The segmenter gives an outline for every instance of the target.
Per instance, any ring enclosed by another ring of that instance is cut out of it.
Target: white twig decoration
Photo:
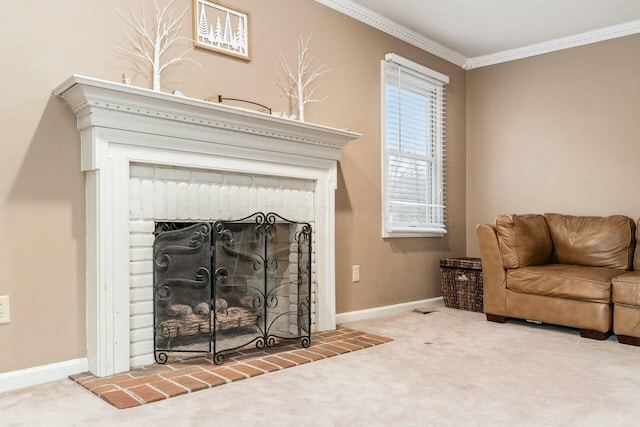
[[[191,58],[186,57],[193,49],[193,47],[188,48],[178,55],[162,63],[162,56],[180,40],[191,40],[187,37],[179,37],[182,27],[182,20],[189,9],[188,5],[179,16],[175,17],[173,12],[170,8],[176,0],[172,0],[161,9],[156,0],[152,0],[152,4],[154,15],[154,21],[149,25],[146,20],[145,13],[145,3],[143,3],[141,18],[136,17],[130,9],[130,17],[126,16],[117,9],[117,13],[132,27],[128,31],[123,25],[122,30],[133,48],[129,49],[117,46],[119,50],[133,57],[136,61],[151,65],[152,75],[152,89],[160,92],[160,81],[161,73],[169,67],[181,63],[190,62],[200,66],[198,62]]]
[[[332,69],[326,69],[324,64],[320,66],[313,71],[310,71],[310,65],[315,56],[309,52],[308,46],[311,35],[309,35],[305,41],[301,35],[297,45],[298,56],[296,73],[294,73],[287,63],[282,52],[278,52],[278,58],[283,69],[287,77],[286,83],[278,82],[278,85],[288,97],[297,104],[299,120],[304,122],[304,109],[306,104],[324,101],[327,98],[318,99],[314,98],[315,92],[322,85],[311,86],[313,82]]]

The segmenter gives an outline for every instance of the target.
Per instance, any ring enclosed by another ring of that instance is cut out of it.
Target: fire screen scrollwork
[[[221,364],[225,359],[225,354],[253,343],[259,348],[273,346],[278,340],[299,339],[303,347],[310,346],[311,312],[311,257],[312,229],[310,224],[290,221],[274,213],[259,212],[242,219],[193,224],[165,223],[159,224],[154,247],[154,302],[155,354],[157,363],[166,363],[169,351],[212,352],[214,363]]]

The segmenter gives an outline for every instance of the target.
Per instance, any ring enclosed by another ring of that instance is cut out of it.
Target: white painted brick
[[[281,182],[281,186],[282,188],[286,188],[294,190],[304,190],[306,182],[302,180],[284,179]]]
[[[193,184],[189,184],[188,197],[189,218],[194,220],[200,218],[199,207],[199,189],[200,185],[192,183]]]
[[[152,313],[153,311],[153,305],[151,301],[145,301],[141,302],[132,302],[130,305],[130,311],[131,315],[135,315]]]
[[[304,220],[311,221],[315,216],[315,193],[313,192],[307,192],[307,196],[306,205],[308,210],[307,211],[307,215]]]
[[[201,171],[192,171],[191,178],[192,182],[198,182],[211,183],[222,184],[224,181],[224,174],[220,173],[209,172]]]
[[[154,200],[154,189],[153,182],[149,180],[142,180],[142,202],[143,218],[148,219],[152,219],[154,214],[154,208],[153,210]]]
[[[135,288],[130,290],[130,301],[134,302],[145,301],[153,301],[153,287],[142,287],[140,288]]]
[[[225,185],[225,186],[220,187],[219,208],[219,219],[231,219],[229,215],[230,204],[229,187]]]
[[[283,189],[285,190],[282,190],[282,216],[283,216],[288,219],[292,219],[293,218],[292,207],[292,199],[291,190],[287,189]]]
[[[252,177],[244,175],[236,174],[225,174],[225,184],[229,185],[246,186],[251,186],[253,182]]]
[[[283,190],[279,189],[274,189],[274,203],[273,210],[271,211],[275,212],[284,217],[287,218],[287,217],[283,215],[282,210],[283,212]]]
[[[153,338],[153,328],[151,327],[147,327],[145,328],[135,329],[130,331],[130,341],[132,342],[136,342],[148,340],[152,340]]]
[[[276,212],[275,193],[275,189],[271,188],[267,188],[266,191],[266,211],[264,212]]]
[[[229,217],[232,219],[240,219],[239,212],[239,187],[235,186],[229,186]]]
[[[266,213],[268,212],[267,197],[267,190],[264,188],[258,188],[257,191],[257,197],[256,210],[259,211]]]
[[[151,234],[131,234],[129,237],[130,247],[149,247],[153,245],[154,240],[154,236]]]
[[[167,196],[167,214],[166,218],[172,220],[177,219],[177,184],[174,182],[168,182],[166,186]]]
[[[149,328],[149,327],[153,328],[153,313],[147,313],[149,314],[131,315],[130,318],[130,329],[133,330],[138,329]]]
[[[129,362],[131,367],[137,367],[149,365],[154,363],[155,361],[153,354],[154,353],[150,353],[139,356],[135,356],[129,358]]]
[[[129,231],[133,233],[153,233],[155,230],[155,225],[154,221],[129,221]]]
[[[130,179],[129,184],[129,218],[134,219],[141,218],[142,214],[142,191],[141,184],[140,180],[136,179]]]
[[[155,177],[158,179],[170,180],[181,181],[190,181],[190,171],[185,169],[167,168],[163,168],[157,167],[155,170]]]
[[[184,220],[189,218],[189,203],[188,199],[189,189],[189,184],[185,183],[178,183],[177,188],[177,219],[181,219]]]
[[[199,193],[198,198],[199,207],[200,219],[206,220],[211,219],[211,213],[210,190],[209,185],[205,184],[200,184],[198,189]]]
[[[130,260],[133,261],[151,260],[152,254],[152,249],[150,248],[134,248],[130,249]]]
[[[253,185],[257,187],[280,187],[281,183],[281,179],[271,177],[263,176],[258,175],[253,177]]]
[[[133,276],[130,276],[129,280],[130,286],[131,288],[146,287],[153,286],[153,275],[137,275]]]
[[[138,178],[154,178],[154,167],[150,166],[136,165],[130,165],[130,176]]]
[[[239,217],[245,217],[253,213],[249,209],[249,187],[240,187],[238,193],[238,213]]]
[[[130,356],[139,356],[147,354],[154,351],[154,345],[153,340],[148,340],[146,341],[140,341],[134,342],[130,344]]]
[[[135,262],[130,262],[130,274],[145,274],[152,273],[153,271],[153,265],[151,261],[133,261]]]
[[[216,219],[220,219],[220,187],[216,185],[212,185],[210,188],[210,211],[211,219],[215,220]]]
[[[249,200],[248,215],[252,214],[258,211],[257,196],[257,188],[249,188],[249,192],[248,199]]]
[[[167,212],[168,208],[167,201],[167,184],[162,181],[155,181],[154,184],[155,186],[154,191],[155,195],[154,212],[154,219],[163,219],[167,218]]]

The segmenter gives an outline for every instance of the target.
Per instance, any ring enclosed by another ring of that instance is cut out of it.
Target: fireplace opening
[[[207,222],[155,222],[153,257],[154,356],[157,363],[167,363],[169,352],[212,353],[215,364],[223,364],[226,354],[252,344],[258,348],[271,347],[281,340],[299,340],[303,347],[310,346],[311,324],[311,242],[312,228],[309,223],[290,221],[275,213],[258,212],[242,219]]]

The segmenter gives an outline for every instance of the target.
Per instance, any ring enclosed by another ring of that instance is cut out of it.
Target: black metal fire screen
[[[259,348],[274,346],[278,340],[299,339],[303,347],[310,346],[311,320],[310,306],[311,292],[311,224],[288,220],[276,214],[260,212],[239,220],[193,223],[157,223],[154,247],[154,353],[157,363],[167,363],[169,352],[212,352],[215,364],[222,364],[226,354],[253,343]]]

